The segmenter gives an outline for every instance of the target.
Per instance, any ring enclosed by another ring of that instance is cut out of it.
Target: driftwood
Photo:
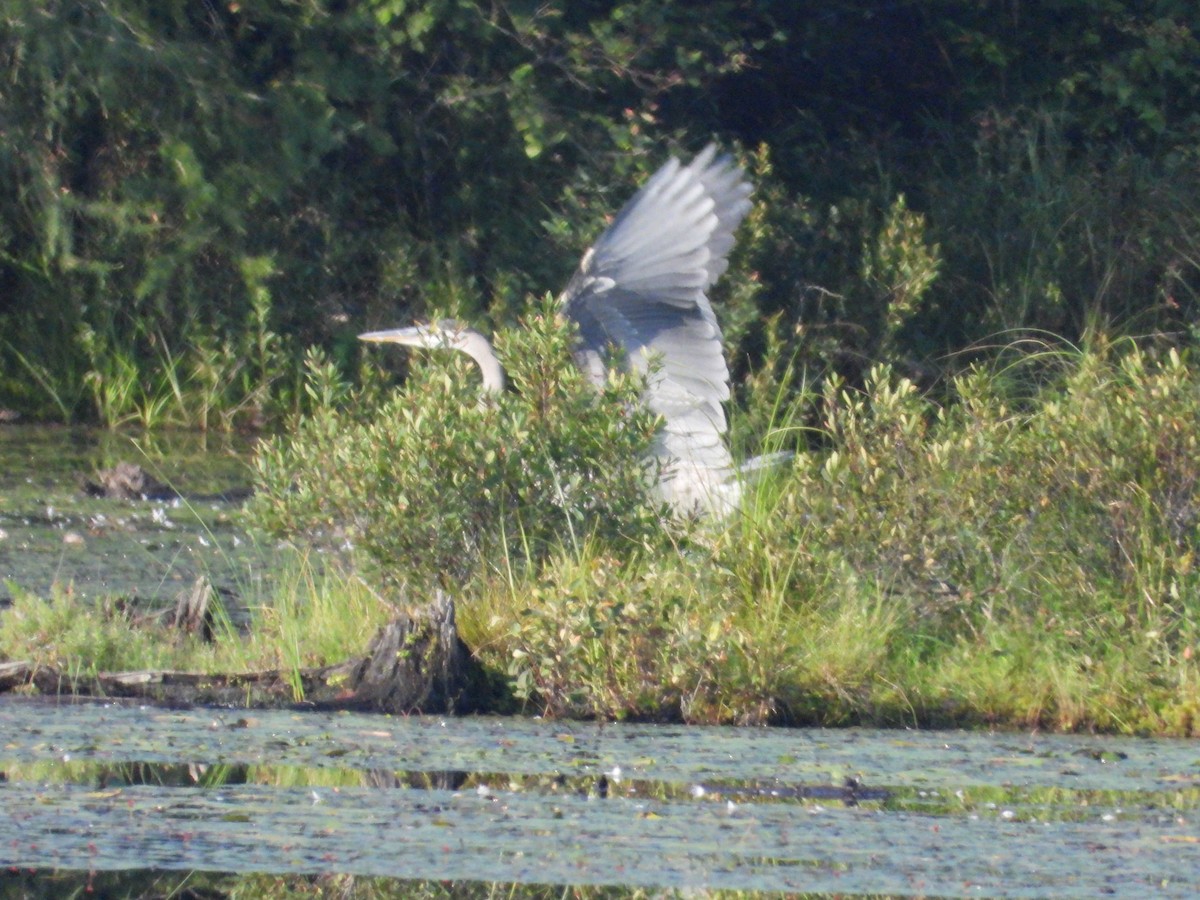
[[[235,705],[251,707],[284,707],[297,701],[289,673],[278,670],[232,674],[205,674],[158,670],[133,671],[80,676],[67,674],[52,666],[41,666],[22,661],[0,663],[0,694],[25,685],[34,686],[41,694],[99,697],[140,698],[173,705]],[[339,670],[345,669],[345,665],[306,670],[297,673],[304,697],[317,696],[337,689]]]
[[[19,661],[0,663],[0,694],[28,685],[45,694],[102,697],[138,698],[174,705],[231,705],[249,707],[282,707],[299,705],[310,708],[367,710],[400,714],[469,712],[479,703],[469,696],[471,687],[482,682],[478,666],[457,634],[453,601],[444,595],[425,610],[412,615],[402,614],[381,629],[371,643],[365,656],[329,666],[292,672],[280,670],[231,674],[202,674],[172,671],[142,671],[98,674],[89,676],[69,675],[53,667]]]

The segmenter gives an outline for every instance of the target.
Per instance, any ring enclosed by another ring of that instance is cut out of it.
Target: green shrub
[[[832,384],[825,397],[825,424],[831,448],[800,461],[781,501],[780,529],[770,539],[806,544],[800,564],[853,572],[894,608],[900,629],[890,628],[892,681],[909,686],[906,702],[916,705],[923,684],[925,709],[994,707],[997,718],[1071,726],[1090,719],[1123,728],[1105,712],[1102,694],[1119,689],[1130,695],[1114,705],[1129,717],[1156,721],[1155,707],[1173,693],[1136,698],[1134,670],[1177,685],[1194,679],[1193,652],[1200,582],[1195,571],[1200,475],[1193,422],[1200,413],[1200,386],[1180,352],[1096,340],[1086,350],[1052,355],[1059,374],[1035,393],[1023,396],[995,372],[976,370],[955,379],[956,404],[942,408],[920,395],[910,382],[878,369],[861,392]],[[978,685],[990,682],[985,701]],[[1015,383],[1032,383],[1029,371]]]
[[[687,720],[902,724],[997,722],[1036,726],[1192,732],[1200,705],[1199,630],[1200,458],[1192,423],[1200,416],[1200,384],[1180,351],[1095,338],[1085,349],[1023,354],[1019,371],[977,368],[954,380],[955,403],[941,406],[886,368],[875,369],[861,390],[830,380],[820,402],[826,446],[799,456],[790,469],[754,488],[742,511],[722,527],[681,530],[657,549],[567,548],[537,570],[476,595],[470,637],[494,666],[504,666],[535,707],[554,714],[682,718]]]
[[[257,463],[258,490],[251,514],[270,532],[286,535],[320,535],[356,546],[386,583],[422,585],[443,581],[461,583],[484,565],[493,572],[525,567],[563,545],[581,546],[586,538],[639,542],[656,533],[661,512],[647,498],[646,485],[653,476],[645,459],[657,424],[637,400],[640,384],[633,378],[616,378],[597,392],[570,359],[573,330],[555,317],[550,301],[514,328],[503,329],[495,336],[498,352],[507,368],[511,389],[495,397],[482,397],[473,363],[458,354],[415,353],[409,378],[379,409],[343,411],[324,406],[300,422],[294,436],[273,439],[260,454]]]

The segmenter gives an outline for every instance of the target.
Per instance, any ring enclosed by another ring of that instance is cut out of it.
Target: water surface
[[[237,510],[249,487],[251,443],[235,436],[180,432],[140,435],[94,429],[0,424],[0,604],[10,602],[13,587],[47,597],[55,587],[83,598],[117,597],[146,608],[171,606],[180,591],[204,574],[225,597],[241,596],[267,565],[238,522]],[[98,472],[123,461],[137,464],[181,495],[176,499],[159,501],[106,499],[87,496],[81,486]]]
[[[394,878],[829,892],[1033,897],[1194,896],[1200,887],[1200,747],[1187,741],[950,732],[839,731],[679,727],[550,722],[529,719],[394,717],[297,711],[169,710],[148,707],[1,699],[0,867],[106,870],[139,869],[306,874],[333,872]]]

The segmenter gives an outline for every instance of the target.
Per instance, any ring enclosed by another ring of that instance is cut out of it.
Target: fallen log
[[[51,666],[22,661],[0,663],[0,694],[29,686],[42,694],[143,699],[172,706],[215,705],[255,708],[300,706],[310,708],[367,710],[391,713],[459,713],[477,710],[481,698],[471,696],[473,686],[483,683],[481,668],[457,634],[453,601],[444,595],[422,611],[400,615],[379,630],[364,655],[337,664],[309,669],[217,674],[151,670],[84,675],[70,674]]]
[[[282,707],[322,697],[330,699],[343,690],[346,676],[357,661],[333,666],[290,673],[279,670],[226,674],[208,674],[163,670],[147,670],[84,675],[68,674],[53,666],[34,664],[26,661],[0,663],[0,694],[30,685],[43,695],[122,698],[138,698],[171,705],[209,705],[259,707]]]

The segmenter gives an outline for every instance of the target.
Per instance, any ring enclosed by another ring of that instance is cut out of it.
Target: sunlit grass
[[[169,610],[151,614],[111,598],[97,603],[77,597],[70,586],[56,584],[47,598],[13,587],[14,603],[0,615],[0,658],[53,667],[70,679],[120,671],[169,670],[216,674],[279,670],[292,680],[296,700],[302,699],[299,672],[362,654],[372,634],[398,612],[358,577],[338,565],[301,553],[293,553],[291,564],[279,567],[282,574],[266,583],[244,583],[242,601],[248,605],[249,621],[243,628],[234,624],[218,599],[212,607],[214,641],[206,642],[198,636],[184,634],[171,627]]]
[[[270,592],[251,608],[251,623],[240,643],[245,662],[257,668],[274,668],[291,671],[340,661],[364,650],[368,641],[378,628],[395,616],[398,610],[360,578],[339,565],[318,568],[318,559],[300,553],[282,576],[272,584]]]
[[[105,671],[194,666],[202,668],[216,663],[216,650],[202,646],[199,641],[189,638],[174,640],[154,621],[140,620],[122,604],[111,600],[96,604],[78,599],[69,586],[57,585],[46,599],[15,587],[13,603],[3,614],[3,626],[0,630],[0,657],[54,667],[68,676],[86,676]]]

